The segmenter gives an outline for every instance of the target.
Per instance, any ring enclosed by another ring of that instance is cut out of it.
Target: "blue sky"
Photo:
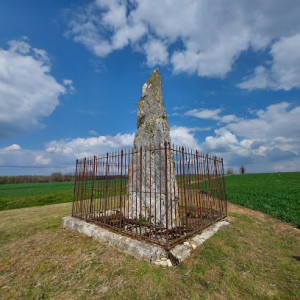
[[[3,0],[0,4],[0,175],[25,174],[48,174],[55,171],[67,172],[72,171],[76,158],[97,154],[115,149],[131,147],[136,126],[136,107],[141,94],[142,85],[157,66],[160,70],[166,107],[173,143],[223,157],[226,169],[232,166],[236,171],[243,164],[248,172],[300,171],[300,6],[299,1],[191,1],[110,1],[106,0],[86,1],[29,1]]]

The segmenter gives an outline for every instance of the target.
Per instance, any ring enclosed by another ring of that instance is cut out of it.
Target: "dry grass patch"
[[[300,263],[292,256],[300,256],[300,230],[281,222],[249,209],[229,204],[229,213],[230,225],[222,229],[214,236],[193,252],[185,262],[171,269],[160,267],[141,262],[108,246],[96,242],[89,238],[60,228],[61,217],[71,214],[71,203],[13,210],[0,212],[1,249],[0,256],[0,281],[1,295],[3,299],[17,298],[92,299],[106,298],[117,299],[180,299],[184,298],[199,299],[300,299]]]

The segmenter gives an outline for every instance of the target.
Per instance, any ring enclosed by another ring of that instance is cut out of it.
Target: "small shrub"
[[[244,166],[241,166],[240,169],[240,174],[245,174],[246,170]]]
[[[233,175],[234,173],[234,172],[233,168],[228,168],[227,171],[227,175]]]
[[[60,173],[52,173],[50,176],[50,182],[62,182],[63,180],[63,175]]]

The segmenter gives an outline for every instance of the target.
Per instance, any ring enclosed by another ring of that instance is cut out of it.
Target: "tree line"
[[[27,183],[33,183],[54,182],[59,182],[74,181],[74,174],[70,173],[66,174],[61,174],[63,173],[55,172],[57,173],[53,173],[50,175],[28,175],[8,176],[0,176],[0,184],[8,184]]]

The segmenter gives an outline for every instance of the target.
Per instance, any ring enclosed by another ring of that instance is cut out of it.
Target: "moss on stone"
[[[147,81],[147,83],[152,85],[152,95],[154,100],[156,101],[160,101],[160,96],[159,96],[161,88],[161,77],[158,67],[150,76]]]
[[[138,102],[138,109],[139,111],[143,111],[144,109],[144,101],[142,97]]]
[[[145,128],[148,132],[153,133],[154,133],[154,128],[155,130],[156,121],[160,118],[156,117],[158,118],[153,118],[147,121],[145,125]]]

